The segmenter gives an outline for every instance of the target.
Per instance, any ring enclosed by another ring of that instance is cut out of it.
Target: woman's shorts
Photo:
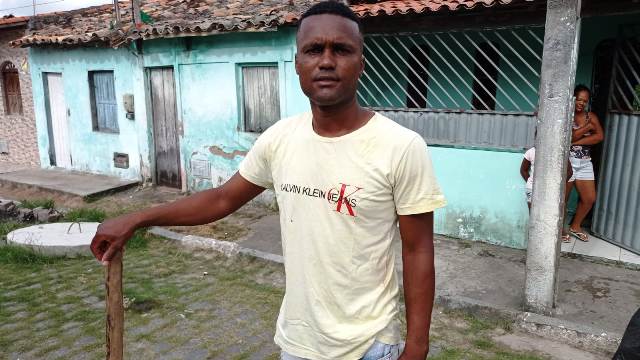
[[[577,180],[589,180],[594,181],[595,179],[593,165],[591,159],[582,159],[571,157],[569,159],[572,167],[573,173],[572,177],[567,181],[571,182]]]

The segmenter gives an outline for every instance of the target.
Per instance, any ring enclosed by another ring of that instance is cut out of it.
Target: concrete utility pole
[[[140,29],[142,25],[140,10],[140,1],[138,0],[132,0],[132,4],[133,14],[134,24],[136,29]]]
[[[526,269],[525,300],[525,310],[543,314],[551,314],[555,305],[560,249],[560,236],[563,223],[565,185],[574,105],[573,94],[578,52],[578,42],[580,31],[580,0],[547,0],[545,34],[539,95],[539,106],[537,126],[536,152],[532,206],[529,225]]]
[[[114,11],[116,24],[119,25],[121,22],[121,15],[119,7],[119,0],[113,0],[114,6]]]

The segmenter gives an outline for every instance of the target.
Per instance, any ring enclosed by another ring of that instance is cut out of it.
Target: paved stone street
[[[229,260],[212,253],[205,256],[194,256],[167,242],[155,239],[147,249],[128,250],[125,257],[124,294],[131,304],[126,312],[126,332],[125,339],[127,359],[262,359],[277,358],[278,351],[272,340],[273,327],[282,295],[282,269],[278,266],[246,258]],[[50,264],[1,264],[0,273],[0,359],[103,359],[104,329],[104,287],[102,266],[91,258],[57,260]]]
[[[173,242],[148,235],[135,240],[125,254],[124,302],[129,303],[125,316],[125,359],[278,359],[278,349],[272,341],[274,326],[284,287],[284,273],[281,265],[243,256],[227,258],[214,252],[203,251],[191,252]],[[100,359],[104,357],[104,287],[102,266],[92,259],[57,259],[34,257],[7,256],[8,247],[0,247],[0,359]],[[538,341],[528,335],[512,331],[510,322],[499,319],[477,318],[464,313],[435,308],[432,326],[432,349],[430,359],[509,359],[532,360],[558,357],[545,356],[543,350],[531,345]],[[594,355],[564,346],[572,354],[580,354],[582,359],[599,359]]]
[[[128,306],[125,316],[125,359],[277,359],[279,350],[272,340],[278,311],[284,291],[284,270],[280,264],[242,255],[227,257],[210,249],[191,249],[178,242],[149,234],[141,234],[129,242],[125,256],[124,296]],[[98,262],[89,257],[70,259],[44,257],[10,246],[2,246],[4,235],[17,227],[31,225],[0,221],[0,359],[104,359],[104,269]],[[437,306],[433,311],[430,359],[494,359],[498,360],[573,359],[607,359],[606,354],[590,353],[572,347],[560,340],[538,338],[520,330],[509,319],[487,314],[481,316]],[[212,225],[174,230],[233,241],[267,251],[277,248],[277,235],[272,225],[273,211],[251,205],[222,221]],[[96,221],[138,208],[168,201],[181,195],[160,190],[127,191],[89,204],[56,197],[56,206],[67,208],[66,220],[71,221],[78,216]],[[19,189],[0,195],[14,199],[45,199]],[[439,254],[450,260],[460,257],[460,248],[452,253]],[[463,248],[472,251],[476,244]]]

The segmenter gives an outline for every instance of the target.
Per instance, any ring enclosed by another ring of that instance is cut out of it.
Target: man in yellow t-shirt
[[[221,187],[199,193],[173,203],[108,220],[100,226],[91,246],[94,256],[107,263],[124,245],[136,229],[149,226],[194,225],[215,221],[228,215],[266,189],[274,189],[279,207],[286,276],[286,290],[277,323],[275,341],[281,347],[283,359],[400,359],[404,360],[425,359],[428,352],[430,320],[434,296],[433,211],[446,203],[435,178],[426,144],[419,135],[376,113],[360,107],[356,98],[358,80],[364,69],[363,40],[357,18],[346,5],[336,2],[320,2],[301,16],[297,37],[296,69],[302,90],[310,100],[311,112],[279,121],[260,136],[234,176]],[[407,337],[404,343],[400,337],[398,321],[399,283],[397,278],[392,245],[398,225],[402,244],[407,327]]]

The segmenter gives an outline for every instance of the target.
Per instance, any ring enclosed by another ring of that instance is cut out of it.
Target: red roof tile
[[[509,4],[513,0],[392,0],[388,1],[378,1],[375,3],[363,3],[351,5],[352,10],[360,17],[366,17],[384,15],[398,15],[414,13],[435,12],[443,10],[447,10],[454,11],[462,9],[470,9],[483,6],[488,7],[498,4]]]
[[[0,18],[0,27],[10,26],[15,25],[20,25],[25,24],[29,21],[29,17],[27,16],[18,17],[14,16],[7,16]]]
[[[152,23],[143,25],[137,30],[132,23],[131,1],[123,1],[119,3],[123,25],[118,28],[113,27],[113,5],[104,5],[69,11],[39,15],[31,19],[27,36],[11,43],[15,46],[60,45],[76,45],[86,43],[105,43],[114,47],[136,40],[163,37],[186,36],[196,33],[216,33],[232,31],[261,31],[287,24],[295,24],[303,12],[318,0],[144,0],[141,9],[153,19]],[[352,2],[351,8],[362,18],[384,15],[397,15],[438,11],[446,9],[451,10],[469,9],[480,6],[488,7],[492,5],[509,3],[513,0],[384,0],[373,3]]]

